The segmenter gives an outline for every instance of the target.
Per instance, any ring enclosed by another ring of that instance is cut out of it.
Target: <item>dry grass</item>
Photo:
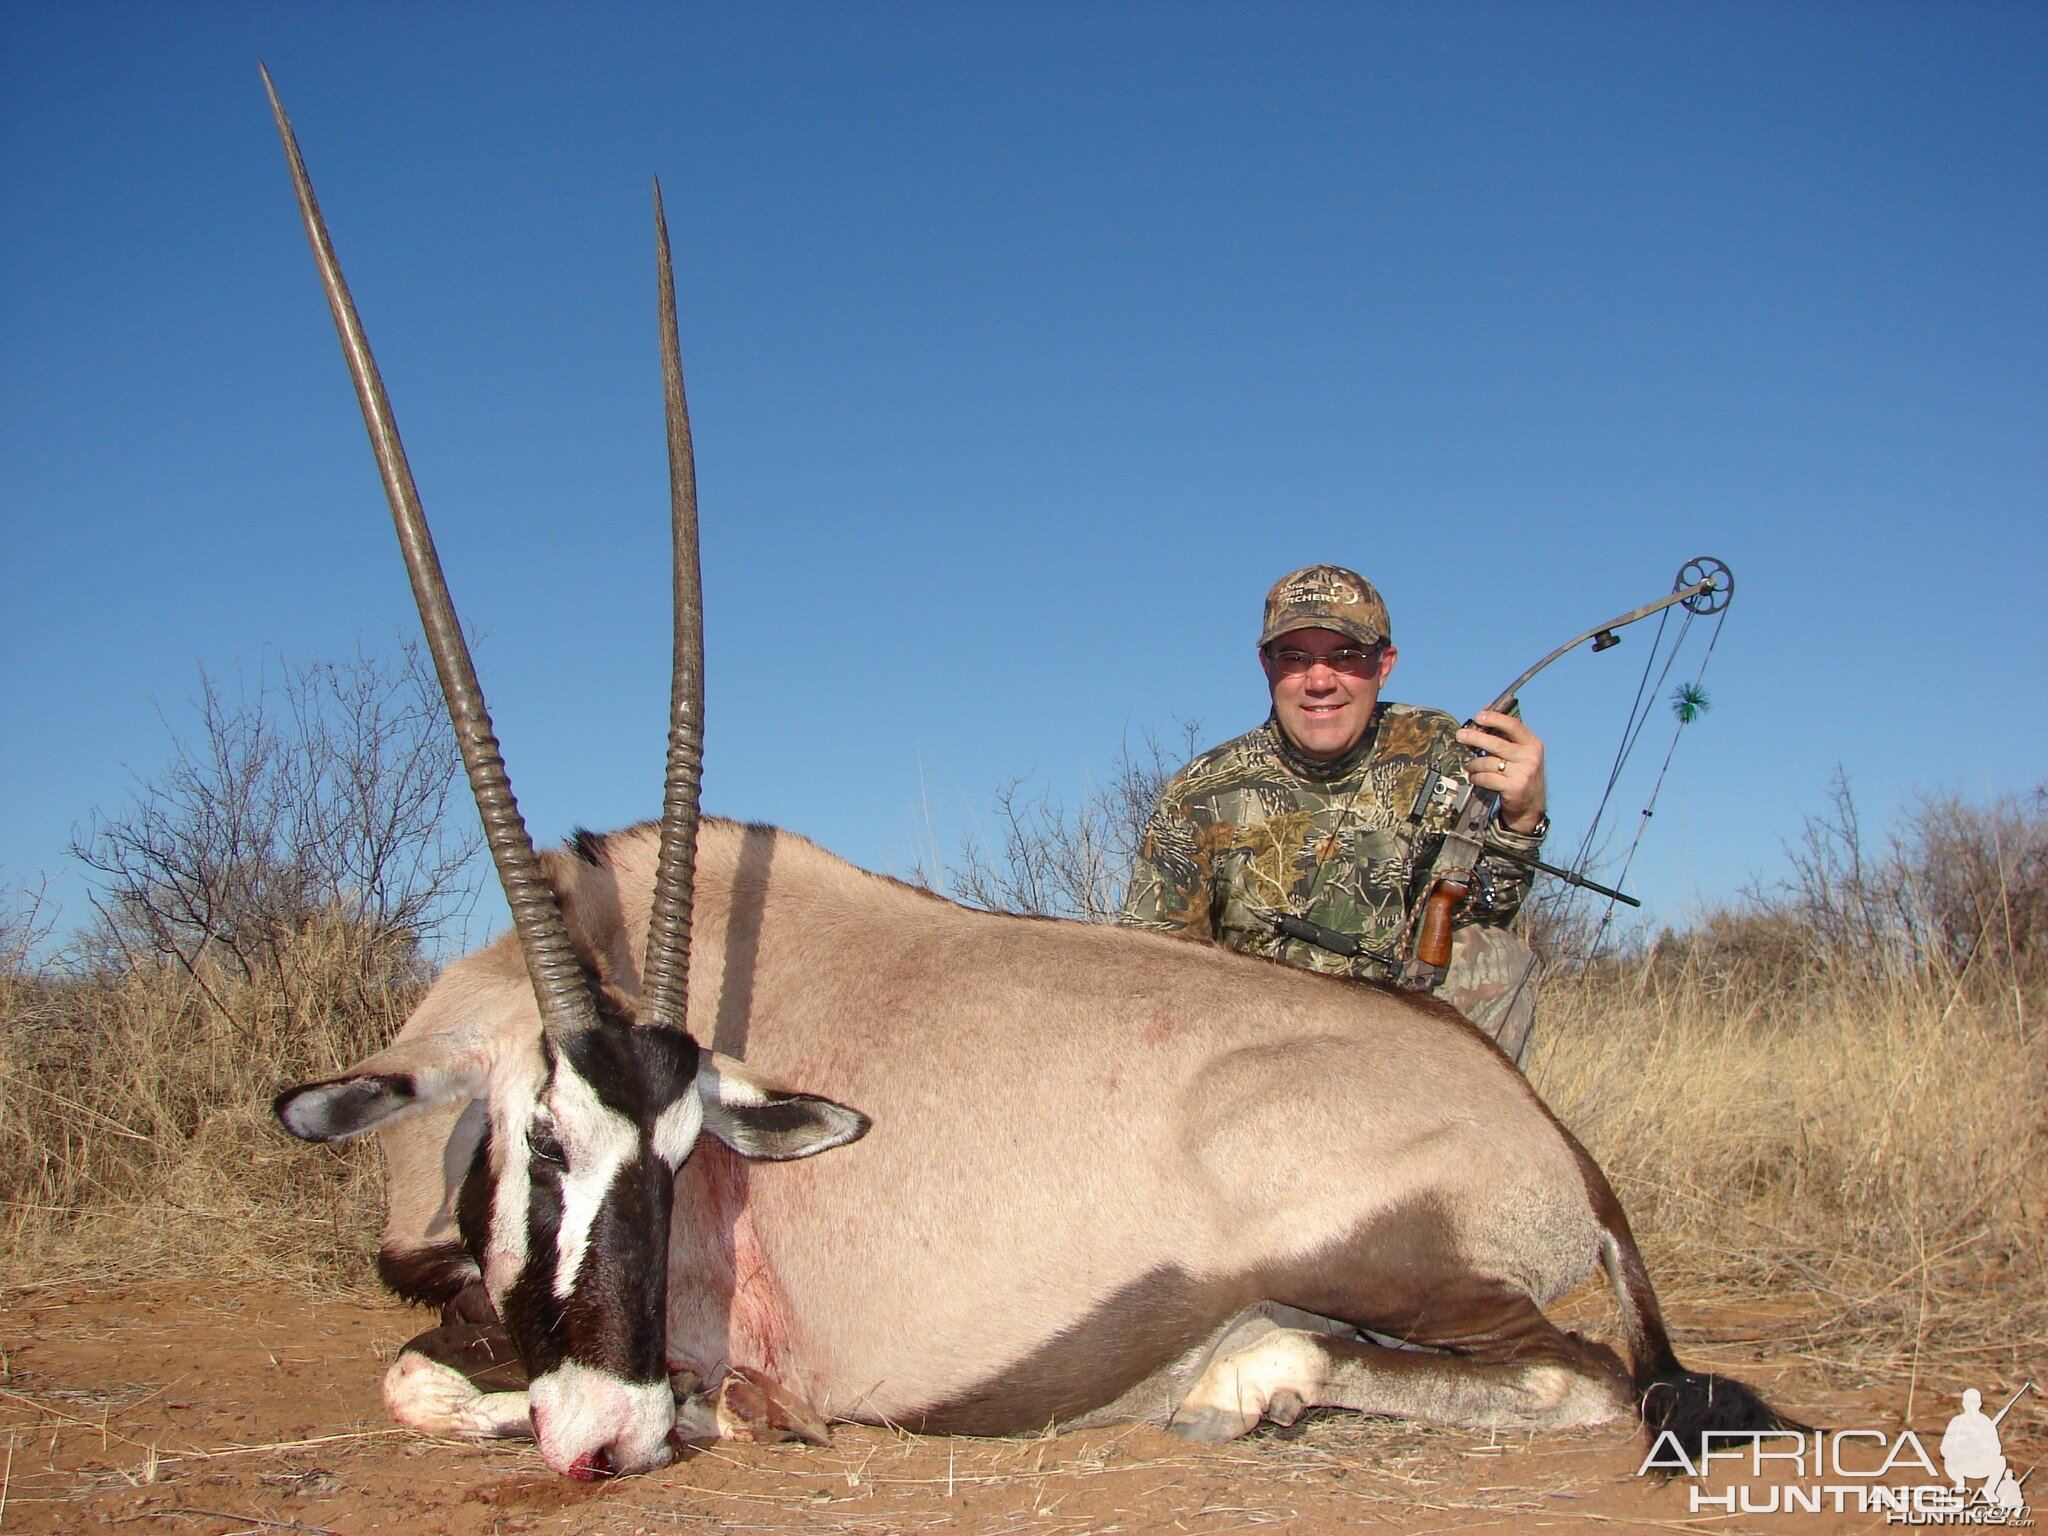
[[[1792,1292],[1809,1357],[1867,1380],[1953,1382],[2048,1375],[2048,1262],[2041,1221],[2048,1196],[2048,1071],[2042,990],[2005,979],[1889,974],[1845,962],[1774,969],[1767,988],[1666,952],[1550,985],[1531,1079],[1612,1174],[1673,1309],[1702,1303],[1769,1304]],[[93,981],[0,973],[0,1286],[17,1290],[61,1280],[159,1273],[261,1274],[329,1285],[368,1283],[379,1199],[374,1151],[313,1155],[274,1128],[267,1103],[279,1086],[331,1073],[391,1034],[417,995],[403,965],[356,929],[311,925],[293,945],[288,988],[139,964]]]
[[[90,979],[32,974],[19,967],[0,973],[0,1277],[10,1289],[90,1275],[113,1280],[149,1273],[261,1273],[323,1281],[367,1279],[380,1191],[374,1148],[341,1149],[338,1156],[312,1157],[275,1127],[268,1101],[283,1085],[327,1075],[360,1057],[398,1028],[419,991],[392,945],[347,924],[308,923],[289,947],[289,969],[253,983],[220,966],[189,973],[170,961],[136,962]]]
[[[1795,1293],[1812,1355],[1865,1380],[1953,1381],[2041,1374],[2048,1331],[2048,1254],[2042,1227],[2048,1196],[2048,1084],[2041,990],[2004,979],[1885,975],[1857,964],[1819,963],[1766,989],[1703,979],[1696,964],[1663,965],[1652,958],[1552,989],[1531,1079],[1612,1176],[1663,1289],[1693,1300],[1754,1302]]]

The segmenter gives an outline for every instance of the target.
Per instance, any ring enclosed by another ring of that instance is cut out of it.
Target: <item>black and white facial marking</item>
[[[674,1177],[705,1128],[749,1159],[782,1161],[807,1157],[857,1139],[870,1127],[866,1116],[826,1099],[774,1089],[754,1081],[739,1064],[702,1052],[687,1033],[663,1026],[633,1026],[609,1019],[556,1049],[544,1042],[539,1065],[544,1079],[522,1121],[513,1098],[493,1094],[493,1143],[477,1164],[490,1189],[464,1190],[462,1219],[501,1316],[528,1369],[533,1426],[544,1455],[559,1470],[584,1478],[665,1463],[674,1413],[666,1369],[666,1272]]]
[[[536,1378],[565,1358],[643,1380],[662,1370],[659,1308],[652,1311],[653,1335],[617,1316],[637,1278],[663,1271],[673,1178],[694,1145],[703,1117],[694,1085],[700,1051],[689,1035],[669,1027],[609,1024],[574,1037],[560,1050],[543,1041],[546,1082],[536,1096],[517,1146],[501,1141],[486,1272],[495,1281],[500,1244],[519,1239],[523,1262],[504,1289],[500,1310],[516,1337],[531,1331],[536,1341],[527,1363]],[[600,1326],[596,1314],[616,1319]]]
[[[614,1016],[557,1046],[543,1039],[535,1093],[493,1094],[492,1142],[478,1164],[490,1183],[487,1218],[479,1195],[465,1190],[467,1236],[479,1244],[487,1287],[529,1373],[535,1434],[550,1463],[573,1475],[592,1476],[662,1464],[673,1416],[665,1353],[667,1247],[675,1171],[689,1155],[703,1120],[694,1086],[700,1050],[688,1034],[665,1026],[631,1026]]]
[[[541,1035],[500,1038],[488,1049],[460,1029],[434,1034],[375,1055],[348,1074],[281,1093],[275,1108],[284,1127],[309,1140],[346,1140],[430,1105],[481,1101],[488,1113],[457,1200],[457,1224],[466,1254],[435,1250],[398,1277],[435,1290],[460,1289],[477,1270],[526,1367],[533,1429],[555,1470],[586,1478],[665,1464],[675,1408],[665,1372],[667,1256],[675,1174],[706,1130],[749,1159],[787,1162],[856,1141],[870,1128],[866,1116],[841,1104],[759,1083],[738,1063],[701,1050],[683,1030],[629,1024],[622,1008],[606,1003],[599,1024],[555,1048]]]

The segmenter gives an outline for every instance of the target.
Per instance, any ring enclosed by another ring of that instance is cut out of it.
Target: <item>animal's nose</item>
[[[542,1453],[557,1472],[585,1481],[640,1472],[666,1464],[674,1458],[666,1439],[675,1422],[675,1402],[668,1382],[629,1382],[573,1362],[537,1378],[529,1389],[530,1418]]]

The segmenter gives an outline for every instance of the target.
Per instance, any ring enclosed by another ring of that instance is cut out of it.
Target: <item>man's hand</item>
[[[1540,823],[1547,806],[1543,742],[1523,721],[1511,715],[1484,709],[1474,716],[1475,723],[1458,730],[1458,741],[1487,755],[1474,759],[1467,769],[1469,778],[1478,787],[1498,792],[1501,798],[1499,820],[1509,831],[1532,833]]]

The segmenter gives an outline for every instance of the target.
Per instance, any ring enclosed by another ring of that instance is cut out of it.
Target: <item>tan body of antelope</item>
[[[1628,1224],[1604,1177],[1493,1044],[1446,1005],[1153,935],[972,911],[852,867],[792,834],[696,819],[702,707],[694,484],[658,195],[659,287],[677,551],[677,676],[663,821],[537,859],[518,815],[384,394],[283,111],[271,93],[304,218],[362,405],[516,934],[448,968],[391,1046],[340,1075],[278,1096],[285,1128],[312,1141],[381,1132],[392,1172],[383,1272],[417,1300],[472,1299],[517,1346],[526,1387],[492,1394],[422,1349],[402,1352],[385,1394],[404,1421],[445,1434],[533,1433],[552,1466],[578,1477],[652,1468],[674,1454],[677,1385],[701,1389],[738,1370],[818,1415],[977,1434],[1146,1417],[1215,1440],[1319,1404],[1468,1425],[1575,1426],[1641,1410],[1657,1429],[1768,1428],[1782,1421],[1747,1388],[1678,1365]],[[1618,1290],[1631,1366],[1556,1329],[1540,1309],[1604,1263]]]
[[[1153,934],[971,911],[853,867],[788,832],[708,820],[699,831],[691,1032],[760,1074],[860,1106],[874,1126],[859,1142],[812,1161],[748,1166],[707,1136],[679,1171],[669,1244],[665,1365],[680,1382],[714,1383],[733,1366],[771,1379],[824,1417],[987,1435],[1150,1418],[1200,1438],[1223,1438],[1319,1403],[1475,1426],[1567,1427],[1629,1414],[1638,1395],[1611,1355],[1556,1330],[1539,1309],[1610,1261],[1643,1388],[1676,1370],[1634,1242],[1604,1177],[1490,1040],[1444,1005]],[[443,1304],[480,1275],[456,1219],[485,1112],[457,1098],[385,1129],[391,1203],[382,1268],[412,1299]],[[450,1055],[489,1051],[484,1080],[530,1073],[541,1031],[517,951],[503,941],[449,968],[388,1051],[355,1073],[420,1073]],[[579,948],[630,1001],[651,885],[655,831],[643,826],[546,855]],[[392,1369],[386,1396],[401,1419],[436,1434],[525,1433],[524,1395],[484,1396],[447,1368],[410,1355]],[[1449,1353],[1402,1352],[1360,1339],[1360,1328]]]

